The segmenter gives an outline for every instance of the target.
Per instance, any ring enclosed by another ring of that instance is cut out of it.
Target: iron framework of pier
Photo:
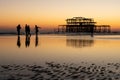
[[[84,32],[87,33],[110,33],[111,30],[110,25],[94,25],[97,23],[93,21],[95,20],[91,18],[77,17],[72,17],[74,18],[66,19],[66,23],[68,24],[64,25],[59,25],[57,31],[60,32],[75,33],[83,32],[84,34]]]

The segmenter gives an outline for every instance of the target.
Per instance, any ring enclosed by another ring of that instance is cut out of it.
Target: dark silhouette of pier
[[[90,18],[78,17],[72,17],[74,18],[66,19],[66,24],[64,25],[59,25],[57,31],[57,32],[68,33],[91,33],[91,35],[92,37],[94,33],[110,33],[111,30],[109,25],[96,25],[96,21],[95,23],[94,19]]]

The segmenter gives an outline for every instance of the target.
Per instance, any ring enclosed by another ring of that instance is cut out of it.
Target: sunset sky
[[[120,0],[0,0],[0,32],[5,31],[11,30],[15,30],[17,25],[20,23],[23,29],[25,24],[29,24],[32,28],[36,24],[44,29],[50,29],[57,28],[57,26],[61,24],[66,24],[65,19],[75,17],[83,17],[94,18],[94,19],[97,23],[98,24],[106,24],[111,25],[112,29],[119,29],[120,31]]]

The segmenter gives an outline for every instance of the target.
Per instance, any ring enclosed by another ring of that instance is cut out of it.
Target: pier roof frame
[[[94,22],[94,19],[92,18],[78,17],[74,17],[72,18],[66,19],[66,22]]]

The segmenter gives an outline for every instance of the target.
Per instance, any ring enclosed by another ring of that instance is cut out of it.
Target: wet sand
[[[93,64],[95,63],[90,63],[80,62],[82,63],[78,65],[78,64],[71,63],[71,64],[64,63],[62,64],[61,62],[61,64],[53,62],[46,62],[45,65],[24,65],[26,64],[22,65],[15,64],[11,65],[0,65],[0,80],[120,80],[120,63],[108,63],[103,65]]]

